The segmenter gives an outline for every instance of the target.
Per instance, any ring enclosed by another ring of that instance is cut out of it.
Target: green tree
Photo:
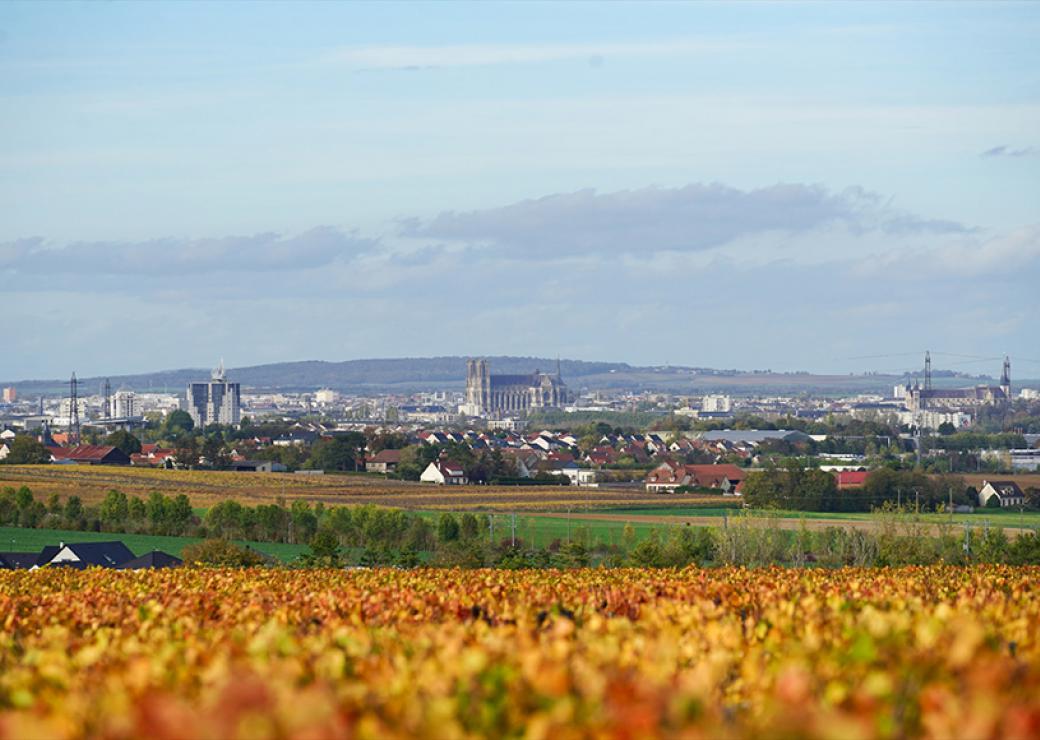
[[[15,497],[16,503],[19,510],[27,508],[34,503],[34,498],[31,489],[24,485],[17,490]]]
[[[169,534],[175,536],[181,536],[187,533],[195,521],[195,516],[188,497],[184,494],[180,494],[171,500],[167,499],[166,516],[166,526]]]
[[[175,440],[175,462],[179,465],[186,468],[194,466],[198,463],[199,453],[197,437],[187,433],[183,433]]]
[[[478,520],[472,513],[468,512],[462,515],[460,526],[460,540],[469,541],[476,539],[479,533],[480,527]]]
[[[232,500],[226,500],[218,503],[208,510],[205,517],[205,524],[208,532],[213,536],[231,539],[244,537],[246,533],[246,518],[244,507],[239,502]]]
[[[318,530],[310,540],[309,545],[310,550],[308,559],[309,564],[331,567],[339,567],[341,560],[341,548],[339,540],[335,532],[324,528]]]
[[[315,469],[340,471],[357,470],[359,452],[365,448],[365,436],[355,431],[347,434],[329,438],[321,438],[312,445],[310,458],[306,466]]]
[[[50,460],[50,453],[44,445],[32,437],[24,435],[18,435],[10,442],[8,455],[2,462],[8,464],[47,464]]]
[[[186,432],[192,432],[194,428],[194,422],[189,413],[182,410],[175,410],[168,415],[165,420],[163,426],[163,436],[169,439],[174,439]]]
[[[82,501],[78,496],[72,495],[66,500],[63,512],[64,520],[75,529],[79,529],[75,525],[83,520],[84,512]]]
[[[106,436],[104,440],[104,444],[116,447],[127,455],[135,454],[140,452],[142,447],[140,440],[126,430],[116,430]]]
[[[452,542],[459,540],[460,530],[458,522],[452,514],[448,513],[442,513],[438,520],[438,540],[443,543]]]
[[[103,529],[107,531],[116,532],[124,531],[129,517],[129,503],[125,494],[115,490],[110,490],[106,495],[99,508],[99,515]]]
[[[140,498],[136,496],[128,500],[128,522],[140,527],[144,525],[147,517],[147,510],[144,503]]]
[[[222,436],[218,433],[209,433],[202,444],[201,453],[210,467],[220,470],[230,467],[231,460],[226,450]]]

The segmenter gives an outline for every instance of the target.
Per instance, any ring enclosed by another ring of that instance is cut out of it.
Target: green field
[[[1012,527],[1040,527],[1040,512],[1028,511],[985,509],[979,509],[970,514],[953,514],[952,521],[957,524],[969,524],[980,526],[988,521],[989,525]],[[737,510],[727,508],[691,507],[648,507],[644,508],[609,508],[600,511],[619,515],[677,517],[720,517],[737,515]],[[810,512],[790,510],[769,510],[757,512],[762,514],[785,519],[866,521],[871,519],[876,515],[866,512]],[[949,514],[935,513],[921,513],[922,520],[931,523],[949,522],[951,518]]]
[[[549,516],[543,512],[518,512],[515,517],[515,533],[518,540],[535,547],[545,547],[555,540],[568,541],[583,530],[587,532],[591,543],[622,544],[625,526],[629,524],[623,518],[613,521],[583,518],[581,513],[576,513],[569,517],[565,514],[555,513]],[[487,523],[489,515],[493,521],[494,539],[498,542],[512,538],[514,519],[510,513],[476,513],[482,524],[482,536],[486,538],[490,533]],[[643,539],[655,531],[666,530],[675,524],[631,522],[637,540]],[[441,512],[417,512],[435,525]],[[670,515],[672,510],[646,510],[655,514]],[[456,512],[455,517],[459,518],[466,512]],[[626,512],[616,512],[622,517]],[[676,511],[675,516],[684,515]]]
[[[180,557],[185,546],[201,541],[200,538],[159,536],[132,534],[88,532],[65,530],[0,527],[0,551],[28,552],[41,550],[45,545],[56,545],[60,542],[71,543],[75,542],[122,541],[135,555],[139,556],[153,550],[160,550]],[[284,562],[289,562],[309,549],[304,545],[293,545],[280,543],[240,542]]]

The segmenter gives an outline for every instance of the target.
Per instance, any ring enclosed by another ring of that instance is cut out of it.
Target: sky
[[[0,285],[5,319],[0,341],[0,379],[111,375],[226,363],[231,367],[292,360],[501,354],[731,368],[826,372],[897,371],[918,367],[924,349],[947,353],[935,366],[996,375],[1007,353],[1018,376],[1040,377],[1040,4],[1036,3],[361,3],[5,3],[0,4]]]

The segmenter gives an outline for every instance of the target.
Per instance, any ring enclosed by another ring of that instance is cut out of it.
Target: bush
[[[645,539],[635,546],[629,554],[629,564],[635,567],[660,567],[664,564],[664,560],[661,547],[655,537]]]
[[[248,567],[266,565],[270,563],[269,558],[254,550],[223,539],[208,539],[201,542],[188,546],[184,549],[182,557],[186,564],[195,566]]]
[[[339,567],[341,560],[340,542],[336,533],[328,529],[320,529],[311,539],[309,545],[310,552],[303,558],[309,565],[335,567]]]
[[[729,565],[760,566],[785,562],[788,558],[788,537],[783,530],[775,526],[772,517],[756,517],[746,514],[732,518],[729,526],[719,531],[715,546],[715,561]]]

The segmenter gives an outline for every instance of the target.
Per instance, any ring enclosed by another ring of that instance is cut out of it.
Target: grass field
[[[44,546],[78,542],[121,541],[137,556],[157,549],[180,557],[184,548],[189,545],[200,541],[200,538],[156,536],[133,534],[86,532],[67,530],[0,527],[0,551],[28,552],[41,550]],[[307,546],[276,543],[252,542],[241,542],[259,551],[287,563],[308,550]]]

